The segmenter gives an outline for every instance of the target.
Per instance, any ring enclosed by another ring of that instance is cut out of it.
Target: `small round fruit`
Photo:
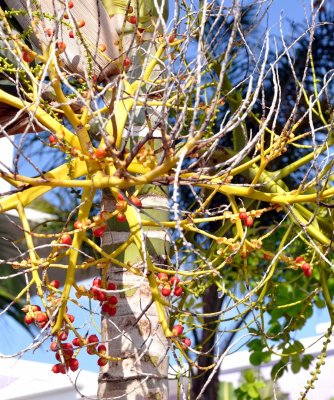
[[[29,313],[25,315],[24,318],[24,322],[28,325],[32,324],[34,322],[34,318],[33,315],[32,315]]]
[[[104,358],[102,358],[102,357],[98,359],[97,363],[100,367],[104,366],[108,364],[108,359]]]
[[[72,340],[72,342],[73,346],[80,347],[81,347],[82,340],[80,338],[76,337]]]
[[[140,208],[141,206],[142,208],[142,203],[140,199],[136,196],[134,196],[134,195],[130,197],[130,200],[135,206]]]
[[[247,219],[248,215],[246,212],[240,212],[239,214],[239,218],[243,221],[245,221]]]
[[[117,308],[115,307],[110,306],[108,313],[108,314],[110,317],[115,316],[117,312]]]
[[[98,352],[102,354],[106,354],[106,350],[107,350],[105,345],[104,344],[100,344],[97,349]]]
[[[42,324],[48,321],[48,317],[46,313],[39,311],[36,316],[35,319],[36,322],[40,324]]]
[[[119,212],[116,217],[116,218],[118,221],[123,223],[124,222],[127,220],[125,215],[126,214]]]
[[[186,338],[181,341],[187,346],[190,347],[191,346],[191,342],[190,338]]]
[[[60,282],[57,280],[53,280],[48,284],[51,286],[57,289],[60,287]]]
[[[304,258],[303,256],[298,256],[295,258],[295,261],[296,263],[300,263],[306,260]]]
[[[103,225],[99,226],[95,228],[93,228],[92,232],[95,237],[102,237],[103,235],[103,234],[107,228],[107,226],[106,225]]]
[[[49,142],[51,146],[55,146],[53,145],[57,144],[57,140],[55,136],[54,135],[50,135],[49,138]]]
[[[114,306],[118,304],[118,298],[115,296],[111,296],[108,298],[108,302],[109,304]]]
[[[178,297],[180,297],[183,293],[183,291],[182,287],[178,286],[176,287],[175,288],[173,294]]]
[[[34,62],[35,57],[31,52],[27,51],[23,51],[22,56],[23,61],[27,62],[28,63],[32,62],[33,60]]]
[[[128,18],[128,22],[131,24],[136,25],[137,23],[137,17],[133,15],[134,16],[129,16]]]
[[[168,285],[168,287],[163,287],[161,291],[161,294],[166,297],[170,296],[171,294],[171,289]]]
[[[69,37],[71,38],[75,38],[75,35],[73,31],[69,31]]]
[[[101,159],[105,157],[106,155],[106,148],[104,147],[100,147],[102,148],[99,148],[95,150],[95,154],[98,159]]]
[[[58,41],[56,44],[56,48],[58,49],[59,53],[63,53],[66,49],[66,44],[62,41]]]
[[[53,33],[52,29],[51,28],[47,28],[49,29],[45,29],[47,30],[45,31],[48,37],[51,37]]]
[[[170,44],[174,43],[174,42],[176,38],[176,36],[174,35],[170,35],[168,40]]]
[[[168,277],[167,273],[163,272],[159,272],[157,276],[158,279],[163,282],[167,282],[168,281]]]
[[[61,240],[61,244],[67,245],[70,246],[72,245],[72,237],[68,234],[64,234],[63,236],[62,234]]]
[[[68,362],[68,365],[72,372],[76,371],[79,367],[79,361],[75,358],[70,358]]]
[[[74,7],[74,2],[71,0],[68,2],[68,8],[70,9]]]
[[[112,282],[108,282],[107,286],[107,290],[116,290],[117,288],[116,284]]]
[[[176,287],[180,281],[180,279],[178,277],[174,276],[173,276],[169,279],[169,283],[173,286],[175,285]]]
[[[123,66],[126,71],[131,65],[131,59],[129,57],[125,57],[123,61]]]
[[[59,349],[58,343],[57,341],[53,341],[50,345],[50,350],[54,352],[58,351]]]
[[[81,229],[83,225],[82,224],[80,221],[75,221],[74,224],[74,229]]]
[[[173,334],[176,336],[178,336],[182,334],[184,329],[182,325],[178,324],[174,326],[172,330]]]
[[[81,28],[85,26],[85,21],[83,20],[78,20],[77,25],[78,23],[79,28]]]
[[[98,277],[99,278],[94,278],[93,283],[92,281],[92,286],[97,288],[101,288],[102,286],[102,279]]]
[[[98,336],[94,334],[89,336],[88,335],[87,341],[88,339],[88,343],[96,343],[96,345],[99,341],[98,337],[96,337]]]
[[[251,216],[247,216],[247,218],[243,221],[245,226],[247,227],[251,227],[252,226],[254,221],[253,222],[253,218]]]

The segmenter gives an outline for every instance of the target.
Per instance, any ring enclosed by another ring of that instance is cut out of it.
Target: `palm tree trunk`
[[[168,399],[168,353],[169,345],[161,326],[156,307],[152,299],[151,289],[147,277],[151,272],[147,270],[145,256],[161,266],[166,264],[166,259],[169,249],[168,233],[161,229],[150,229],[141,230],[141,242],[142,248],[138,248],[138,243],[131,243],[117,258],[125,263],[130,263],[144,273],[140,276],[111,264],[107,273],[107,280],[116,284],[118,290],[123,291],[118,295],[117,314],[112,317],[102,315],[102,341],[108,344],[108,355],[115,357],[120,357],[119,361],[110,362],[100,369],[98,395],[98,399],[114,399],[119,396],[124,399]],[[160,129],[155,129],[151,139],[146,144],[154,148],[161,147],[161,125],[161,117],[156,109],[150,109],[144,106],[136,106],[132,111],[132,120],[125,131],[125,136],[129,135],[126,146],[130,150],[148,134],[153,126],[160,125]],[[164,188],[151,185],[142,187],[138,196],[144,206],[135,210],[139,221],[150,219],[157,221],[165,221],[169,219],[168,199]],[[138,79],[142,72],[143,59],[147,58],[148,48],[151,54],[155,54],[156,46],[151,43],[154,39],[152,33],[145,32],[145,40],[142,42],[131,32],[125,34],[123,40],[123,49],[131,61],[131,67],[127,73],[131,80]],[[127,222],[118,222],[114,217],[109,224],[102,241],[103,249],[111,253],[128,239],[131,229]],[[109,211],[115,210],[116,200],[109,190],[103,193],[102,208]],[[114,13],[111,19],[120,30],[123,25],[124,15]],[[148,97],[150,88],[146,86],[139,95]],[[154,80],[154,75],[161,74],[161,67],[149,78]],[[126,193],[128,199],[132,193]]]

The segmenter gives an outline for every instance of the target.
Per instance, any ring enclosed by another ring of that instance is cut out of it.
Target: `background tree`
[[[1,120],[1,135],[12,141],[17,118],[27,136],[33,137],[59,157],[59,166],[43,168],[28,158],[23,134],[17,157],[33,165],[34,173],[26,174],[19,163],[1,168],[1,177],[17,188],[0,200],[1,213],[16,208],[28,250],[5,262],[27,277],[27,284],[14,300],[26,297],[25,320],[41,329],[43,340],[51,339],[58,363],[51,369],[63,373],[78,370],[81,350],[96,356],[101,367],[99,398],[167,397],[167,350],[172,349],[172,364],[180,368],[187,364],[192,374],[192,398],[214,398],[217,393],[217,373],[226,356],[240,343],[248,341],[251,362],[257,366],[275,354],[282,356],[271,372],[275,381],[291,363],[293,372],[310,366],[311,360],[291,334],[304,326],[314,307],[327,307],[332,324],[324,339],[323,351],[302,397],[311,389],[325,355],[333,323],[332,211],[329,203],[333,193],[331,174],[332,118],[330,100],[332,73],[325,62],[313,63],[313,46],[320,29],[330,26],[323,2],[310,3],[309,27],[290,45],[283,41],[282,52],[271,48],[268,32],[260,43],[248,37],[267,13],[267,2],[255,2],[246,8],[237,0],[228,8],[223,2],[175,3],[170,24],[166,24],[165,4],[156,2],[62,2],[30,3],[25,11],[18,2],[9,2],[15,9],[1,8],[3,48],[10,57],[1,57],[2,73],[8,84],[0,92],[0,99],[11,118]],[[32,231],[24,209],[35,199],[62,187],[62,198],[73,197],[74,207],[52,233]],[[83,296],[97,301],[102,319],[102,337],[93,325],[79,328],[73,318]],[[76,279],[81,269],[89,269],[95,278],[91,287],[83,287]],[[36,242],[39,236],[50,240],[48,255],[42,257]],[[63,282],[51,280],[55,270],[62,270],[65,261],[67,272]],[[34,286],[41,303],[31,305],[29,293]],[[12,31],[17,20],[24,31]],[[294,62],[294,50],[305,55]],[[238,61],[247,54],[247,66]],[[288,154],[298,149],[297,160]],[[167,204],[167,192],[170,197],[170,215]],[[283,97],[284,87],[290,95]]]

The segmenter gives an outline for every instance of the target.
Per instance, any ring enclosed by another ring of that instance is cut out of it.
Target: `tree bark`
[[[168,372],[169,360],[168,356],[169,344],[164,334],[155,305],[152,299],[151,289],[147,277],[151,272],[147,270],[144,254],[160,266],[166,264],[166,256],[169,251],[168,233],[161,229],[142,229],[141,236],[143,241],[141,250],[135,243],[130,244],[118,257],[124,263],[130,263],[142,271],[143,276],[137,276],[126,270],[111,264],[107,274],[107,280],[116,284],[120,292],[116,316],[102,315],[102,341],[108,344],[108,355],[122,359],[110,363],[100,369],[98,399],[114,399],[119,396],[123,399],[151,399],[168,400]],[[128,124],[125,134],[128,138],[126,146],[130,151],[148,134],[152,137],[148,142],[154,149],[161,146],[161,129],[163,118],[158,110],[138,105],[131,111],[132,122]],[[143,41],[132,31],[124,35],[122,46],[127,57],[131,58],[131,67],[127,72],[127,77],[132,81],[139,78],[142,72],[142,67],[148,54],[154,55],[156,47],[152,33],[145,32]],[[153,219],[157,221],[169,220],[168,198],[164,189],[153,185],[147,185],[140,189],[139,197],[144,207],[137,209],[138,220]],[[127,240],[130,234],[130,228],[127,222],[121,223],[112,218],[102,240],[103,248],[110,253]],[[102,208],[109,211],[115,210],[116,204],[115,198],[109,191],[104,191]],[[120,37],[124,18],[124,14],[113,14],[111,21],[115,21]],[[150,95],[151,85],[145,85],[140,94],[143,100]],[[151,75],[150,80],[161,74],[161,67]],[[151,127],[158,127],[154,131]],[[132,193],[127,193],[128,198]]]

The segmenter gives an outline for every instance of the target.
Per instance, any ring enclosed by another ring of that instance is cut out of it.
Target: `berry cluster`
[[[102,282],[101,278],[96,278],[93,280],[93,284],[89,291],[90,296],[96,300],[100,301],[102,312],[109,315],[110,317],[116,315],[117,310],[116,305],[118,304],[118,300],[116,296],[110,294],[105,291],[102,291]],[[116,290],[116,284],[112,282],[108,282],[106,286],[106,290],[109,291]]]
[[[68,342],[61,342],[68,339],[63,339],[58,336],[58,340],[51,343],[50,347],[51,351],[55,352],[55,357],[58,363],[52,366],[52,372],[56,373],[60,373],[64,374],[70,370],[74,372],[79,368],[79,362],[76,356],[82,347],[86,347],[87,354],[94,355],[98,355],[99,357],[97,363],[99,366],[103,366],[107,364],[109,360],[105,357],[107,350],[105,344],[99,344],[99,340],[96,334],[92,334],[87,337],[87,339],[76,337],[72,340],[72,343]]]
[[[183,291],[182,287],[180,285],[180,279],[175,276],[173,276],[169,278],[167,274],[168,273],[161,272],[157,274],[158,282],[158,283],[162,285],[161,294],[166,297],[170,296],[172,294],[178,297],[182,295]]]

